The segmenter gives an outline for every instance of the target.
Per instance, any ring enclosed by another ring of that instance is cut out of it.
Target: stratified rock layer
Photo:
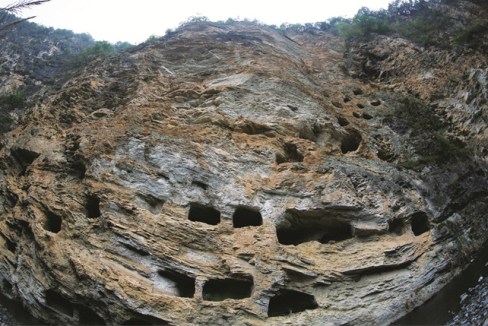
[[[1,148],[0,196],[0,269],[2,293],[25,302],[35,317],[58,324],[82,324],[261,325],[388,324],[423,302],[459,272],[470,257],[487,240],[487,135],[487,69],[484,55],[468,52],[453,57],[449,51],[420,49],[403,39],[377,38],[375,42],[346,47],[340,39],[324,31],[281,33],[273,29],[248,23],[218,24],[187,24],[170,37],[94,63],[31,112],[23,125],[8,135]]]

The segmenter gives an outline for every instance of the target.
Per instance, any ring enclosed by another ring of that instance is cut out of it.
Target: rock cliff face
[[[280,33],[273,29],[249,23],[217,24],[203,23],[186,25],[171,36],[94,63],[31,111],[23,123],[2,142],[0,156],[0,261],[1,289],[9,298],[22,300],[35,317],[57,324],[270,325],[389,324],[429,298],[461,270],[488,238],[487,99],[487,57],[477,52],[422,49],[403,39],[378,37],[371,43],[345,43],[326,31]]]

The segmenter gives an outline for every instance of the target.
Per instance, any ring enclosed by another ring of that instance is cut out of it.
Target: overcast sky
[[[173,0],[169,1],[161,0],[51,0],[51,1],[23,12],[22,16],[37,16],[33,21],[45,26],[72,30],[79,33],[87,33],[97,40],[105,40],[110,42],[125,41],[135,44],[142,42],[152,35],[162,36],[168,28],[174,29],[182,22],[193,16],[205,16],[212,20],[224,20],[228,18],[255,19],[268,24],[297,23],[324,21],[328,18],[336,16],[351,17],[363,6],[373,9],[386,8],[390,0],[242,0],[238,1],[226,0]],[[0,7],[16,1],[14,0],[0,0]]]

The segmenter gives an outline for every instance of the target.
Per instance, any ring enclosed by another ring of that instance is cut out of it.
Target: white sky
[[[135,44],[142,42],[152,35],[162,36],[168,28],[174,29],[182,22],[193,16],[205,16],[212,20],[226,20],[227,18],[256,19],[266,24],[301,23],[324,21],[328,18],[336,16],[351,17],[362,7],[373,9],[386,8],[390,0],[242,0],[238,1],[226,0],[173,0],[169,1],[159,0],[50,0],[52,1],[22,12],[22,16],[37,16],[33,21],[42,25],[50,27],[68,29],[78,33],[87,33],[97,40],[105,40],[110,42],[125,41]],[[0,0],[0,8],[6,5],[16,0]]]

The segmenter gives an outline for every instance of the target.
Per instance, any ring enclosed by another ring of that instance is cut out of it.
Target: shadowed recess
[[[430,226],[429,222],[428,217],[425,212],[417,212],[411,216],[411,225],[412,231],[416,237],[417,236],[418,236],[429,231],[430,230]]]
[[[220,212],[212,207],[203,205],[196,203],[191,203],[188,218],[190,221],[201,222],[212,225],[216,225],[220,223]]]
[[[233,227],[238,228],[249,226],[260,226],[263,222],[261,214],[259,210],[242,206],[241,207],[237,207],[233,215]]]
[[[7,296],[11,296],[13,292],[13,288],[12,284],[5,279],[3,279],[2,283],[2,287],[3,293],[7,295]]]
[[[65,315],[69,316],[73,316],[74,308],[73,310],[73,305],[65,298],[53,290],[46,290],[45,293],[45,299],[46,305],[59,312]]]
[[[389,232],[394,234],[399,235],[403,234],[405,230],[405,224],[403,220],[397,219],[392,220],[388,221],[389,228]]]
[[[86,167],[84,162],[80,160],[78,160],[71,163],[71,170],[72,174],[80,179],[82,179],[85,177],[86,173]]]
[[[325,244],[331,241],[341,241],[349,239],[353,237],[352,229],[349,223],[339,218],[332,212],[327,212],[322,210],[300,211],[293,209],[285,211],[285,217],[283,222],[277,225],[276,230],[279,243],[285,245],[296,245],[307,242],[316,241]]]
[[[53,233],[57,233],[61,231],[62,219],[61,217],[56,214],[52,213],[51,211],[47,211],[46,213],[44,225],[43,224],[44,229],[48,231]]]
[[[82,325],[106,325],[105,321],[97,314],[94,311],[87,307],[83,306],[79,306],[78,308],[79,318],[79,324]]]
[[[280,164],[288,162],[303,162],[304,156],[299,152],[298,147],[295,143],[287,142],[283,145],[283,149],[284,155],[280,153],[276,153],[275,160],[277,164]]]
[[[194,296],[195,290],[195,279],[183,274],[170,270],[159,270],[158,273],[160,285],[161,289],[168,294],[181,297],[186,297],[190,298]]]
[[[286,316],[290,314],[304,311],[310,309],[315,309],[319,307],[315,299],[315,297],[309,294],[293,290],[282,290],[274,296],[270,300],[268,308],[268,317],[281,316]]]
[[[244,280],[244,279],[239,280],[235,279],[215,279],[207,281],[204,285],[203,290],[203,299],[209,301],[222,301],[228,299],[242,299],[250,297],[252,292],[253,287],[253,283],[252,278]]]
[[[337,117],[337,120],[340,126],[345,126],[349,125],[349,121],[346,118],[342,117]]]
[[[5,245],[8,250],[13,253],[15,253],[16,249],[17,246],[15,242],[12,241],[8,238],[2,234],[0,233],[5,241]]]
[[[101,216],[100,207],[100,199],[95,195],[88,195],[86,199],[85,207],[86,211],[86,216],[91,219],[97,218]]]
[[[361,135],[358,131],[354,129],[350,129],[343,139],[342,138],[341,149],[342,153],[344,154],[358,150],[362,140],[362,136]]]
[[[11,154],[13,158],[24,168],[33,163],[33,162],[40,154],[30,150],[22,148],[16,147],[12,147],[11,150]]]
[[[139,314],[136,314],[138,315],[128,320],[121,325],[134,326],[167,326],[171,325],[170,323],[164,320],[151,316]]]

